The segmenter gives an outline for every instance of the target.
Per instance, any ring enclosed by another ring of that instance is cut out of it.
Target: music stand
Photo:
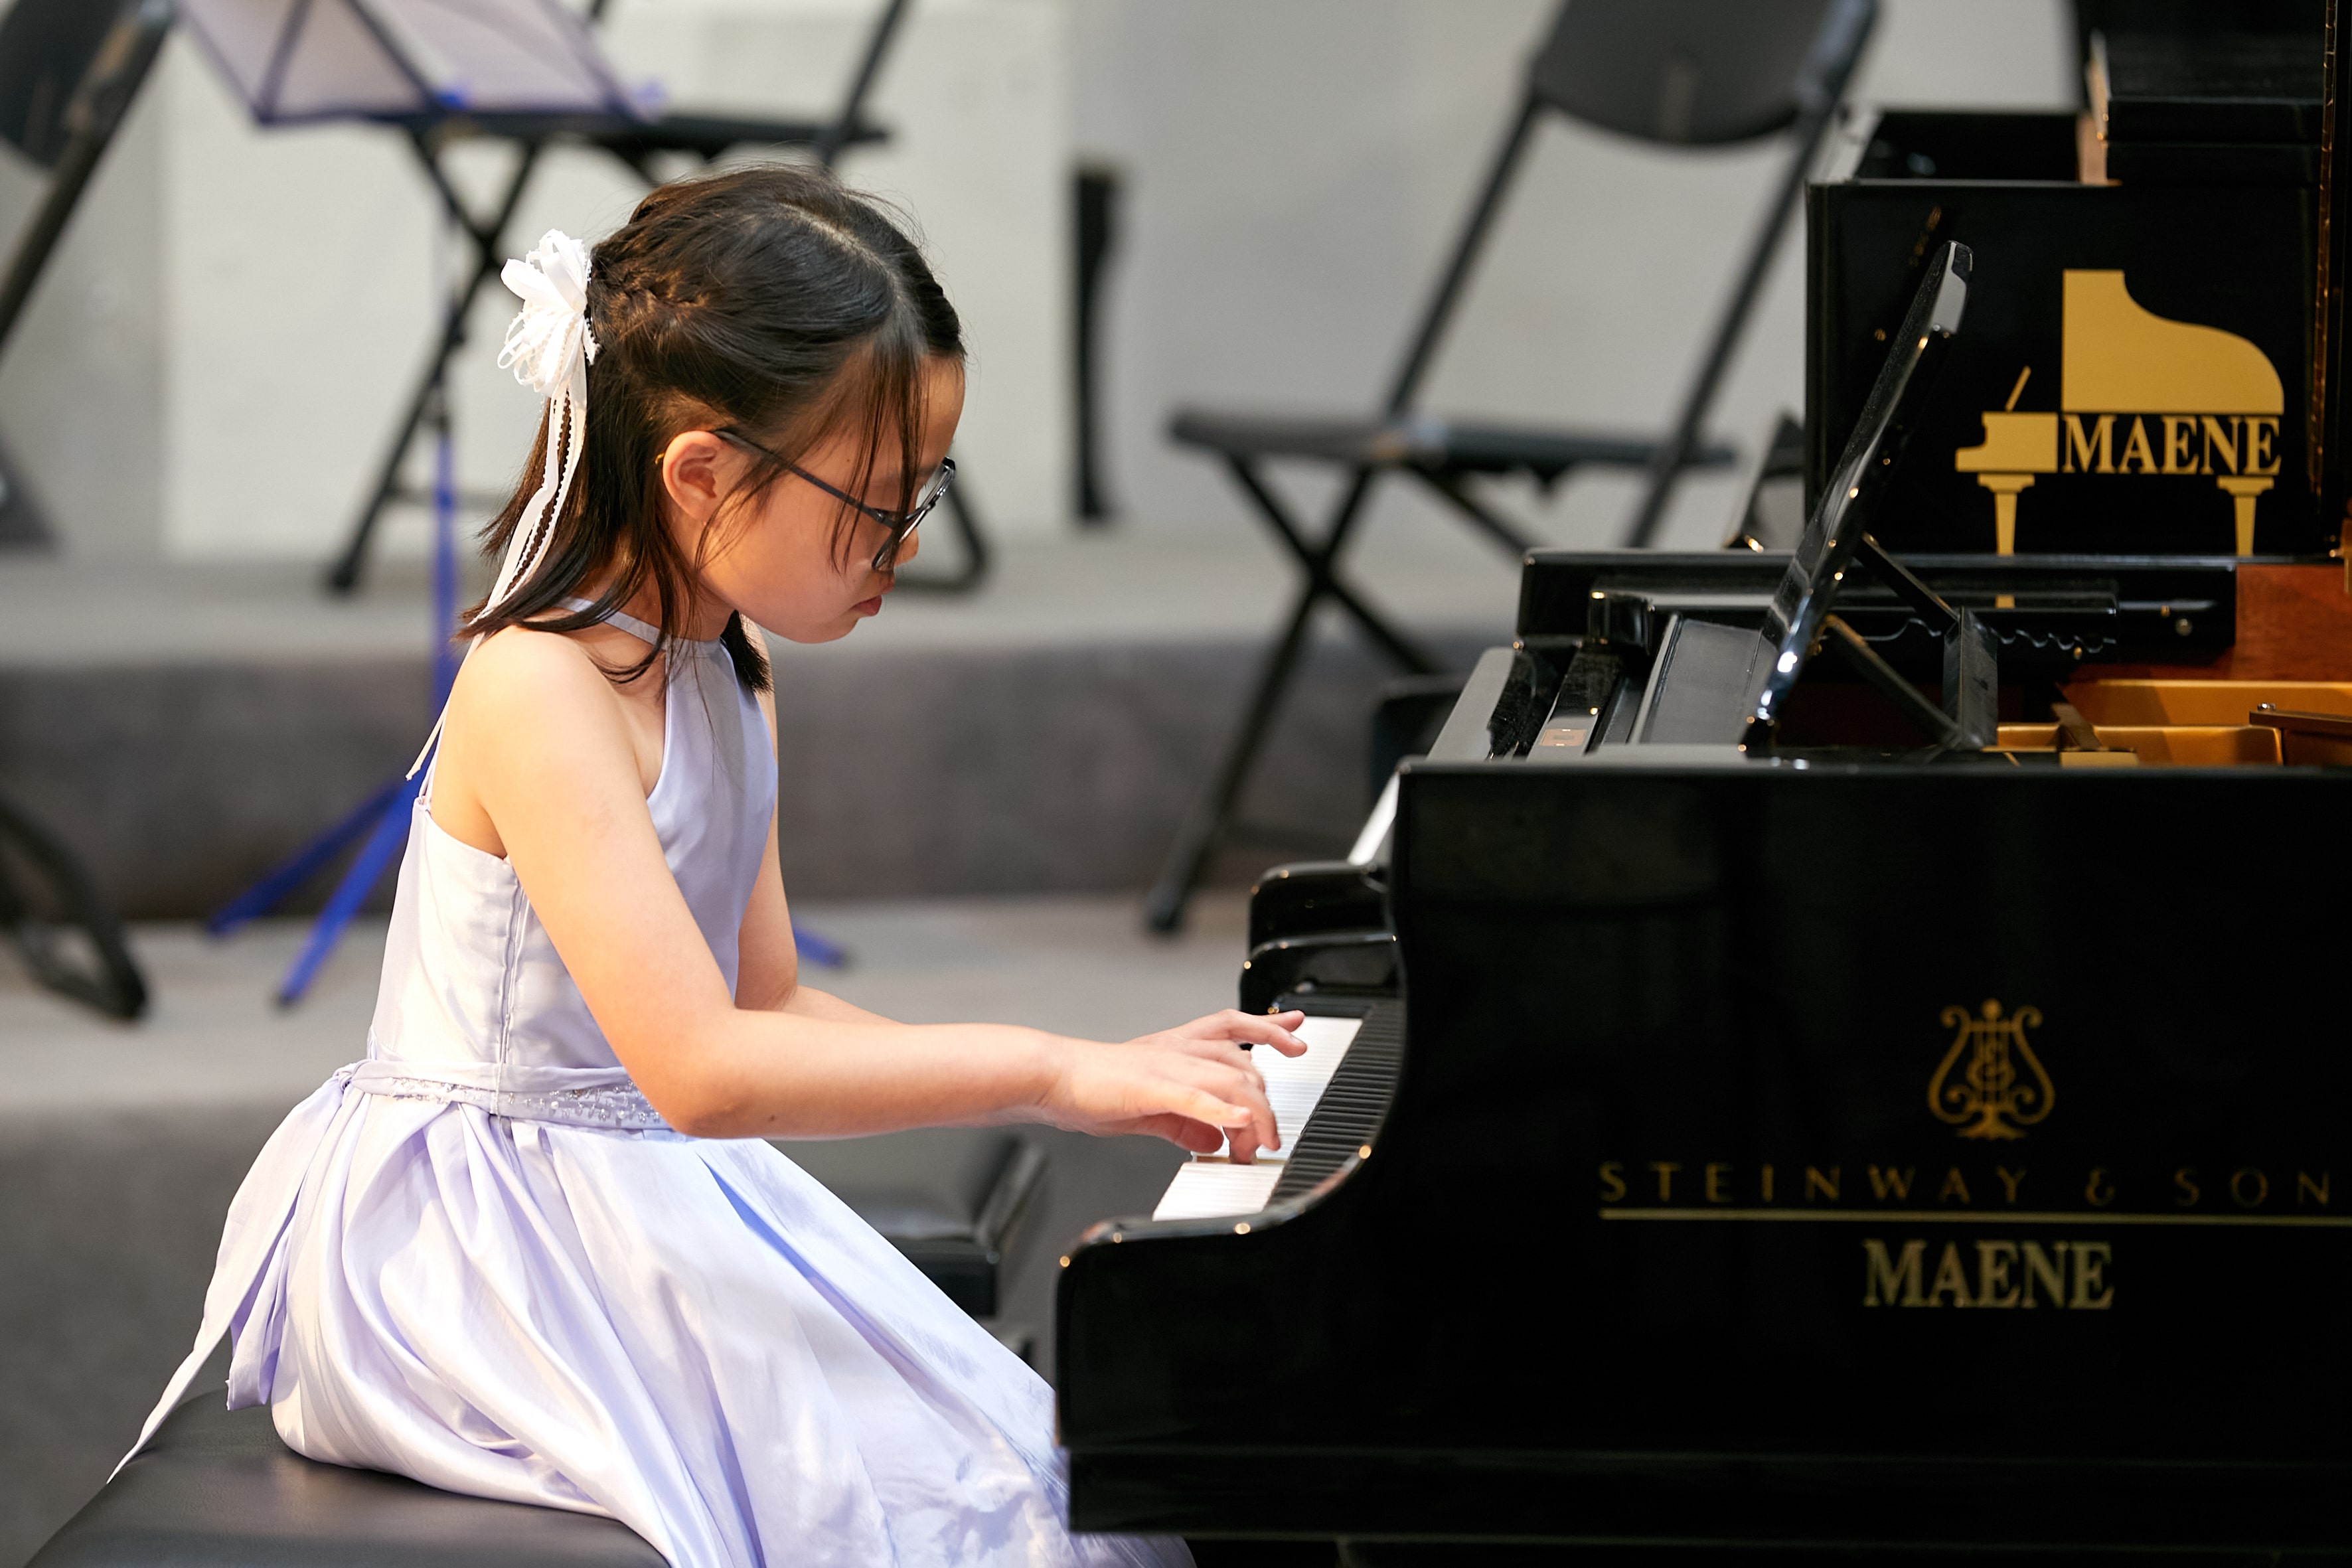
[[[651,158],[673,151],[713,159],[738,143],[764,142],[810,144],[830,158],[849,142],[881,139],[856,116],[908,0],[889,0],[839,120],[824,123],[650,114],[630,98],[588,29],[606,1],[593,0],[585,19],[551,0],[181,0],[181,16],[264,127],[360,120],[403,130],[454,226],[470,240],[474,264],[450,296],[438,341],[387,456],[377,485],[328,582],[340,592],[356,588],[376,519],[399,491],[398,471],[420,426],[434,431],[435,703],[446,701],[456,669],[448,641],[456,626],[456,499],[445,370],[465,338],[465,317],[479,291],[502,268],[505,235],[544,147],[560,139],[600,147],[652,184]],[[276,994],[281,1007],[299,1002],[353,916],[404,845],[421,776],[391,783],[206,920],[216,936],[262,914],[356,841],[361,844]],[[441,165],[439,153],[449,142],[481,135],[516,141],[522,151],[516,171],[487,219],[465,204]],[[837,967],[845,957],[832,942],[796,928],[796,938],[810,963]]]
[[[476,266],[457,289],[347,539],[325,579],[331,591],[348,595],[361,584],[377,523],[389,503],[421,499],[402,485],[401,471],[446,363],[465,341],[467,312],[509,253],[505,236],[546,147],[558,141],[598,148],[653,185],[655,158],[667,153],[713,161],[740,145],[806,147],[828,169],[847,146],[887,141],[887,133],[864,121],[862,110],[908,7],[908,0],[886,0],[838,114],[820,121],[650,111],[631,99],[586,24],[601,18],[608,0],[593,0],[583,18],[552,0],[470,0],[463,9],[441,0],[319,0],[288,6],[282,0],[183,0],[182,16],[263,126],[361,119],[403,132],[445,209],[472,242]],[[463,201],[439,161],[449,143],[481,137],[514,142],[521,153],[506,186],[485,212]],[[948,498],[967,562],[953,577],[905,580],[906,587],[958,590],[976,585],[990,560],[967,494]]]

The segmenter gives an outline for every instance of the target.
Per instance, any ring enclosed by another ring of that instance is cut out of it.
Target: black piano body
[[[1623,1546],[2352,1556],[2352,1063],[2333,985],[2352,932],[2332,871],[2352,774],[2293,763],[2303,742],[2253,708],[2352,710],[2352,683],[2244,679],[2243,561],[1887,560],[1853,529],[1819,583],[1845,595],[1795,637],[1855,644],[1847,678],[1815,658],[1769,735],[1700,745],[1647,732],[1690,625],[1726,637],[1773,627],[1785,557],[1531,556],[1516,647],[1486,656],[1430,756],[1401,770],[1385,863],[1296,868],[1260,887],[1248,1000],[1364,1015],[1353,1110],[1313,1122],[1266,1208],[1240,1215],[1098,1225],[1068,1257],[1058,1303],[1060,1427],[1079,1530]],[[1997,649],[2001,697],[1964,743],[1916,734],[1962,649]],[[2166,704],[2246,704],[2242,723],[2170,723]]]
[[[1377,934],[1349,927],[1261,932],[1298,977],[1331,951],[1356,965],[1272,1000],[1393,1016],[1406,1048],[1368,1155],[1245,1219],[1099,1226],[1072,1255],[1060,1296],[1061,1421],[1079,1528],[1368,1537],[2352,1552],[2352,1124],[2337,973],[2352,943],[2352,910],[2332,888],[2352,776],[2305,767],[2164,768],[1644,756],[1632,747],[1566,765],[1522,756],[1434,755],[1402,773],[1386,889],[1403,995],[1384,1001],[1359,956]],[[1503,700],[1473,686],[1475,736]],[[1339,867],[1281,879],[1346,886]]]

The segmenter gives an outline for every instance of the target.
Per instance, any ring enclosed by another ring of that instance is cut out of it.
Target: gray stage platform
[[[880,618],[835,646],[779,648],[787,884],[802,898],[1140,889],[1200,787],[1293,589],[1293,573],[1255,534],[1233,529],[1181,533],[1113,532],[1006,548],[986,589],[969,597],[893,596]],[[187,919],[235,890],[405,766],[427,727],[425,602],[421,568],[388,567],[357,602],[322,598],[308,566],[163,568],[0,558],[0,780],[84,851],[128,914]],[[1233,880],[1289,853],[1340,847],[1363,809],[1368,705],[1390,668],[1336,626],[1321,637],[1247,814],[1298,832],[1294,843],[1238,849],[1220,868]],[[1465,666],[1478,647],[1507,635],[1517,590],[1515,563],[1461,532],[1388,534],[1373,525],[1354,557],[1353,578]]]
[[[30,987],[0,958],[0,1568],[15,1568],[96,1489],[192,1339],[224,1212],[250,1160],[286,1110],[361,1050],[383,945],[381,923],[364,923],[342,948],[301,1010],[278,1014],[266,998],[300,934],[296,922],[268,922],[219,945],[184,926],[142,926],[133,940],[156,984],[153,1017],[134,1028],[107,1025]],[[1093,1037],[1122,1038],[1231,1004],[1244,932],[1241,899],[1222,891],[1203,898],[1184,937],[1162,942],[1139,934],[1125,897],[806,905],[799,912],[856,953],[852,970],[811,975],[814,983],[911,1022],[1008,1019]],[[1010,1240],[999,1321],[1034,1330],[1050,1372],[1049,1310],[1057,1255],[1093,1219],[1148,1210],[1181,1156],[1156,1140],[1098,1141],[1037,1129],[1049,1158],[1045,1184]]]

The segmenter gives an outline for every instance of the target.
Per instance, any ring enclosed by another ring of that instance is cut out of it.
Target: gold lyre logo
[[[1959,1005],[1944,1008],[1940,1022],[1958,1031],[1928,1084],[1928,1108],[1938,1120],[1957,1126],[1961,1138],[2011,1141],[2025,1136],[2023,1130],[2044,1120],[2054,1106],[2054,1086],[2028,1040],[2027,1030],[2042,1026],[2040,1011],[2024,1005],[2004,1019],[2000,1003],[1988,999],[1977,1014]],[[1966,1065],[1956,1078],[1954,1069],[1966,1053]]]

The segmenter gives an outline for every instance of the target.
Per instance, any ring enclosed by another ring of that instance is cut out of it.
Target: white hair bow
[[[506,262],[501,280],[524,304],[509,327],[498,363],[549,401],[548,435],[541,481],[517,522],[499,572],[483,609],[488,615],[528,581],[542,558],[578,468],[587,408],[587,370],[598,350],[586,319],[590,257],[583,244],[552,228],[523,259]]]
[[[591,270],[588,247],[559,230],[550,229],[523,259],[508,259],[500,277],[524,305],[508,331],[498,363],[548,400],[547,439],[541,481],[514,526],[499,574],[477,619],[490,614],[528,583],[543,559],[579,465],[587,413],[587,371],[599,348],[587,321],[586,289]],[[444,722],[438,718],[408,776],[413,778],[432,753]]]

